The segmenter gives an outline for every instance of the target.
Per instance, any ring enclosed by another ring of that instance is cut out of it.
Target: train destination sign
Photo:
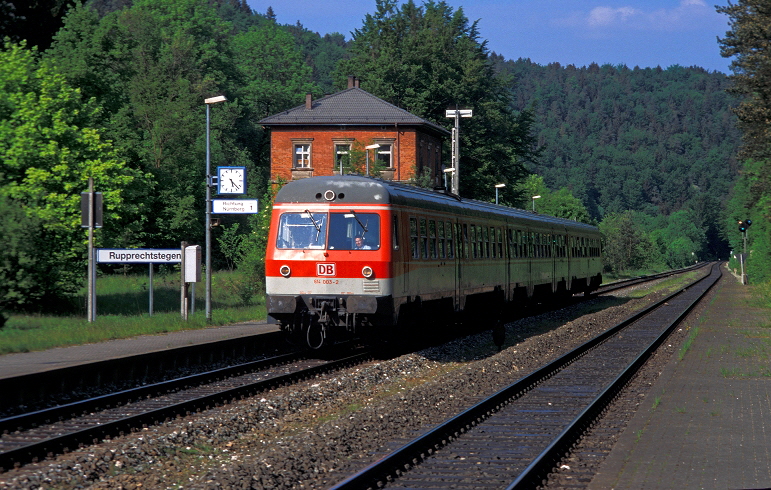
[[[254,214],[258,213],[258,199],[212,199],[212,213],[219,214]]]
[[[98,263],[150,263],[181,263],[181,249],[96,249],[96,257]]]

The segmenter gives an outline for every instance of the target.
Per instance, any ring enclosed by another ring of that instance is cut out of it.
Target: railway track
[[[717,281],[721,274],[719,267],[714,264],[710,274],[638,313],[546,366],[503,389],[385,456],[375,463],[337,484],[334,489],[383,488],[533,488],[541,485],[585,432],[660,344]]]
[[[196,374],[75,402],[65,405],[0,419],[0,471],[6,470],[116,436],[173,418],[204,410],[276,387],[293,383],[369,360],[372,356],[371,351],[363,350],[334,360],[309,359],[295,353]]]

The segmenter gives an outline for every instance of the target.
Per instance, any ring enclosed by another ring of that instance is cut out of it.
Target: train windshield
[[[353,210],[346,213],[330,213],[329,245],[328,249],[345,250],[378,250],[380,247],[380,215],[373,213],[357,213]]]
[[[380,246],[380,216],[374,213],[357,213],[353,211],[329,214],[307,210],[299,213],[285,213],[280,216],[277,244],[278,249],[318,249],[353,250],[378,250]]]
[[[308,211],[298,213],[285,213],[281,215],[279,225],[277,247],[281,249],[321,249],[325,248],[326,241],[328,217],[326,213],[315,213]]]

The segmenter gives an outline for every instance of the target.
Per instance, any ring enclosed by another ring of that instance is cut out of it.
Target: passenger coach
[[[266,301],[269,320],[314,348],[320,347],[332,336],[368,333],[390,335],[396,326],[420,328],[430,320],[448,320],[460,313],[473,317],[496,317],[505,307],[518,308],[530,300],[592,291],[601,284],[600,233],[594,226],[377,179],[354,176],[310,177],[288,183],[277,193],[273,209],[266,256]]]

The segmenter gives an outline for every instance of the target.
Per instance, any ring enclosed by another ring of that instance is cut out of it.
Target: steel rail
[[[256,393],[272,387],[293,383],[303,379],[346,367],[372,358],[371,352],[362,352],[357,354],[299,371],[276,376],[176,403],[107,422],[100,422],[89,427],[29,444],[0,453],[0,472],[76,448],[82,445],[94,443],[106,438],[123,434],[147,425],[151,425],[179,415],[183,415],[211,408],[245,396],[251,396]]]

